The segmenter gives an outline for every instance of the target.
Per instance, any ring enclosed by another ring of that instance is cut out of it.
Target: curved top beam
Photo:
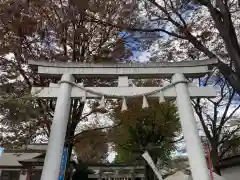
[[[128,76],[131,78],[166,78],[171,77],[174,73],[183,73],[187,77],[200,77],[204,75],[210,71],[218,61],[215,59],[210,59],[208,60],[191,61],[171,62],[147,63],[131,63],[123,64],[119,63],[97,64],[83,63],[61,62],[34,61],[31,60],[27,63],[34,69],[38,69],[38,73],[49,76],[59,76],[65,73],[72,74],[81,77],[90,77],[115,78],[119,76]]]
[[[56,67],[62,68],[66,67],[67,68],[102,68],[100,67],[109,68],[130,68],[149,67],[187,67],[206,66],[212,67],[217,63],[217,59],[210,59],[206,60],[188,61],[172,62],[168,62],[148,63],[101,63],[89,63],[69,62],[57,62],[39,61],[29,60],[28,63],[29,65],[34,66]]]

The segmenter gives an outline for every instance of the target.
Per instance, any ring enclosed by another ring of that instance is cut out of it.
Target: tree
[[[237,136],[237,132],[239,132],[240,128],[239,124],[234,127],[229,127],[229,124],[233,118],[239,115],[238,111],[240,107],[238,99],[236,103],[236,98],[239,98],[234,91],[231,86],[227,83],[226,79],[218,73],[215,73],[214,75],[204,78],[198,82],[204,86],[207,85],[213,85],[216,89],[218,93],[217,97],[213,99],[200,99],[192,100],[192,103],[200,123],[202,127],[202,131],[204,132],[206,139],[204,139],[203,143],[207,143],[210,149],[211,153],[211,158],[214,169],[216,173],[221,174],[219,167],[220,161],[225,158],[226,153],[240,145],[239,136]]]
[[[20,104],[25,106],[25,95],[29,94],[32,86],[48,86],[49,82],[57,82],[59,79],[50,79],[38,76],[34,70],[30,69],[27,65],[28,60],[62,61],[66,62],[70,61],[75,62],[100,62],[116,60],[121,60],[126,57],[131,52],[123,46],[124,41],[124,37],[119,37],[119,31],[114,28],[107,28],[103,26],[84,21],[85,14],[91,14],[117,22],[122,20],[118,14],[123,12],[124,1],[114,3],[107,1],[86,1],[80,5],[75,1],[64,1],[58,0],[44,1],[15,1],[9,0],[7,1],[1,1],[1,22],[0,26],[1,30],[1,65],[1,98],[9,97],[12,101],[3,103],[2,115],[7,118],[2,118],[2,123],[16,121],[16,117],[10,118],[11,112]],[[52,118],[55,104],[55,100],[39,100],[35,99],[31,108],[35,109],[39,109],[40,113],[36,121],[45,128],[49,125]],[[72,134],[79,121],[84,119],[88,116],[81,117],[84,105],[80,100],[73,100],[72,116],[71,116],[68,133]],[[31,117],[26,119],[22,117],[16,130],[28,125],[29,119],[33,122]],[[89,85],[95,83],[102,84],[106,81],[77,79],[77,81],[84,81],[84,83]],[[113,56],[117,50],[118,57]],[[97,109],[93,109],[89,114],[93,113]],[[17,114],[19,119],[21,114]],[[45,130],[51,130],[46,128]]]
[[[240,84],[239,86],[240,76],[239,72],[240,68],[240,47],[238,42],[239,34],[239,22],[234,20],[238,19],[239,1],[235,0],[231,1],[223,0],[213,1],[201,0],[185,0],[187,1],[171,0],[168,1],[164,0],[149,0],[145,1],[141,0],[136,2],[139,8],[135,8],[138,12],[140,21],[134,21],[133,23],[121,25],[111,22],[103,21],[99,19],[94,21],[98,24],[103,24],[107,26],[119,28],[136,34],[141,37],[147,33],[157,33],[164,38],[159,40],[166,42],[161,49],[160,54],[167,54],[166,59],[167,60],[177,59],[183,50],[185,54],[184,58],[192,58],[195,60],[195,53],[200,54],[204,58],[213,58],[218,61],[217,66],[221,72],[238,94],[240,93]],[[163,52],[164,45],[171,43],[165,40],[177,40],[178,44],[174,43],[172,47],[177,46],[181,47],[177,49],[176,48],[174,53],[170,52]],[[153,49],[159,50],[158,46],[158,42],[155,42]],[[218,48],[215,48],[216,41],[222,45],[217,44]],[[187,49],[182,47],[184,43],[188,48]]]
[[[33,69],[29,68],[27,64],[28,60],[37,60],[70,62],[92,62],[94,63],[112,61],[122,61],[128,57],[131,53],[130,49],[124,45],[124,35],[119,36],[119,30],[111,27],[107,27],[86,21],[86,15],[100,18],[107,21],[112,21],[116,23],[121,23],[125,21],[122,14],[127,18],[130,12],[126,12],[125,1],[116,1],[86,0],[82,1],[72,0],[44,0],[38,1],[8,0],[6,1],[0,1],[0,58],[0,64],[1,72],[0,76],[1,86],[1,100],[1,130],[3,130],[4,136],[1,146],[13,148],[13,144],[19,147],[29,143],[29,138],[32,141],[47,141],[50,130],[51,123],[55,106],[55,99],[49,99],[43,100],[28,97],[32,86],[48,86],[50,82],[56,83],[59,79],[55,78],[51,79],[39,76]],[[71,155],[74,139],[73,140],[75,130],[79,122],[87,119],[87,116],[100,111],[96,109],[96,103],[90,104],[91,111],[87,114],[83,116],[83,111],[85,103],[78,99],[73,99],[66,138],[66,144],[69,148],[69,156]],[[91,85],[95,83],[105,85],[105,80],[101,81],[97,79],[77,79],[75,83],[82,82],[86,85]]]
[[[119,25],[107,22],[98,21],[97,23],[101,23],[113,27],[117,27],[123,29],[141,37],[148,33],[157,33],[162,37],[153,42],[152,46],[149,51],[151,54],[151,61],[179,61],[187,59],[198,60],[209,58],[218,59],[217,67],[224,77],[221,77],[223,83],[220,85],[218,80],[217,86],[221,88],[218,99],[208,100],[214,107],[209,109],[209,103],[202,99],[197,101],[194,106],[197,111],[203,129],[212,147],[212,157],[215,169],[219,173],[217,169],[217,163],[220,157],[217,155],[220,146],[224,144],[228,138],[232,137],[234,144],[236,144],[236,138],[233,137],[238,128],[229,129],[227,127],[228,123],[235,114],[234,113],[238,110],[238,106],[231,111],[231,103],[233,98],[237,96],[234,92],[240,93],[239,78],[240,78],[239,69],[240,58],[239,57],[239,24],[239,1],[235,0],[231,1],[221,0],[216,1],[196,0],[193,1],[189,0],[184,1],[168,0],[170,1],[161,0],[157,1],[154,0],[138,1],[139,11],[139,15],[142,20],[142,24],[131,24]],[[224,154],[228,149],[232,147],[231,143],[225,143],[229,146],[220,154]],[[222,137],[222,129],[227,128],[227,131]],[[206,84],[208,84],[208,80],[211,76],[211,74],[206,77]],[[230,84],[234,90],[229,87]],[[223,114],[219,113],[223,110]],[[212,109],[214,112],[210,113]]]
[[[99,124],[98,119],[97,119],[86,125],[81,125],[81,129],[84,129],[79,133],[78,133],[74,141],[74,149],[76,153],[78,158],[84,163],[97,163],[106,162],[107,157],[108,153],[108,146],[107,137],[109,129],[106,128],[107,126]],[[112,127],[113,126],[108,126],[110,127]]]
[[[131,99],[128,103],[128,111],[121,112],[119,106],[116,107],[113,116],[115,120],[121,121],[121,125],[113,129],[110,134],[111,139],[115,145],[116,150],[117,154],[116,161],[119,162],[131,163],[139,161],[139,159],[141,163],[141,155],[144,151],[148,151],[152,157],[155,163],[160,162],[162,166],[166,165],[170,158],[171,153],[175,148],[174,142],[180,133],[180,126],[179,119],[175,105],[171,103],[165,103],[159,104],[159,102],[155,100],[149,100],[150,104],[149,108],[142,109],[142,100],[138,99]],[[149,179],[153,175],[151,170],[148,166],[148,171]]]

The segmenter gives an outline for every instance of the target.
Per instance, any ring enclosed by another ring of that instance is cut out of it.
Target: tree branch
[[[184,27],[187,27],[187,23],[186,22],[182,16],[174,6],[174,2],[173,4],[172,0],[167,0],[170,1],[171,6],[172,10],[178,17],[183,24]]]
[[[240,107],[240,105],[238,105],[230,114],[226,119],[225,117],[225,122],[227,122],[235,113]]]
[[[174,141],[170,141],[169,143],[176,143],[181,141],[185,138],[184,137],[183,135],[182,137]]]
[[[23,62],[21,55],[17,54],[19,53],[14,52],[14,55],[16,59],[17,65],[18,66],[16,66],[19,72],[22,76],[27,84],[29,88],[29,90],[32,86],[32,85],[29,79],[26,74],[26,72],[22,69],[21,62],[22,60]]]
[[[223,150],[219,156],[220,158],[224,158],[223,157],[233,146],[234,145],[230,143],[227,148]],[[237,147],[240,145],[236,146]]]
[[[231,105],[232,100],[235,94],[235,92],[231,92],[233,93],[229,96],[228,102],[225,108],[224,112],[220,121],[220,123],[218,127],[218,132],[220,133],[222,129],[222,128],[226,122],[226,116]]]
[[[219,141],[218,145],[219,145],[225,142],[226,140],[231,139],[231,138],[234,134],[240,130],[240,126],[238,126],[238,127],[227,134],[226,133],[224,137],[222,137],[222,139],[223,140]]]
[[[150,2],[165,14],[170,22],[178,28],[182,29],[184,27],[180,26],[182,25],[180,24],[176,21],[172,19],[171,15],[170,15],[165,7],[163,7],[154,0],[147,0]]]
[[[94,23],[95,23],[107,26],[114,28],[120,29],[122,30],[126,30],[132,32],[146,32],[144,33],[162,32],[174,37],[180,38],[181,39],[185,39],[185,37],[173,32],[170,32],[166,30],[163,28],[138,28],[123,26],[114,24],[107,22],[103,22],[105,21],[98,20],[94,18],[93,20],[92,18],[87,20],[87,21]]]
[[[122,123],[123,122],[119,122],[118,124],[111,126],[113,125],[109,126],[101,127],[92,129],[84,130],[81,132],[74,135],[73,137],[69,137],[68,140],[69,142],[69,140],[73,140],[79,136],[86,133],[93,131],[98,131],[106,129],[115,128],[121,125]]]
[[[196,105],[194,107],[195,111],[198,116],[201,123],[204,131],[206,135],[210,142],[211,138],[212,138],[210,133],[208,129],[206,123],[205,125],[204,119],[202,115],[202,110],[199,103],[200,103],[200,99],[197,99]]]

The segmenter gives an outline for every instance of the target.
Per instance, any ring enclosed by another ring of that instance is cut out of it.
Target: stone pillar
[[[195,118],[192,106],[190,97],[187,83],[179,83],[175,86],[177,98],[176,96],[178,111],[179,109],[180,120],[183,133],[185,142],[186,142],[186,147],[189,159],[190,166],[193,178],[193,180],[210,180],[210,178],[205,158],[202,145],[201,146],[201,141],[199,136]],[[182,74],[175,74],[172,78],[172,82],[184,81],[185,79],[184,75]]]
[[[56,105],[55,110],[54,116],[52,124],[51,129],[46,156],[44,161],[43,172],[42,170],[41,180],[57,180],[59,176],[60,172],[60,167],[64,144],[67,127],[69,116],[71,101],[71,95],[72,85],[66,82],[64,82],[60,84],[58,97]],[[72,75],[68,74],[64,74],[61,79],[63,81],[67,81],[74,82],[74,79]]]

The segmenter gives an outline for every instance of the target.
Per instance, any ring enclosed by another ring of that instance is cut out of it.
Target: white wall
[[[233,166],[235,167],[231,167],[221,170],[222,176],[227,180],[240,180],[240,166]]]

